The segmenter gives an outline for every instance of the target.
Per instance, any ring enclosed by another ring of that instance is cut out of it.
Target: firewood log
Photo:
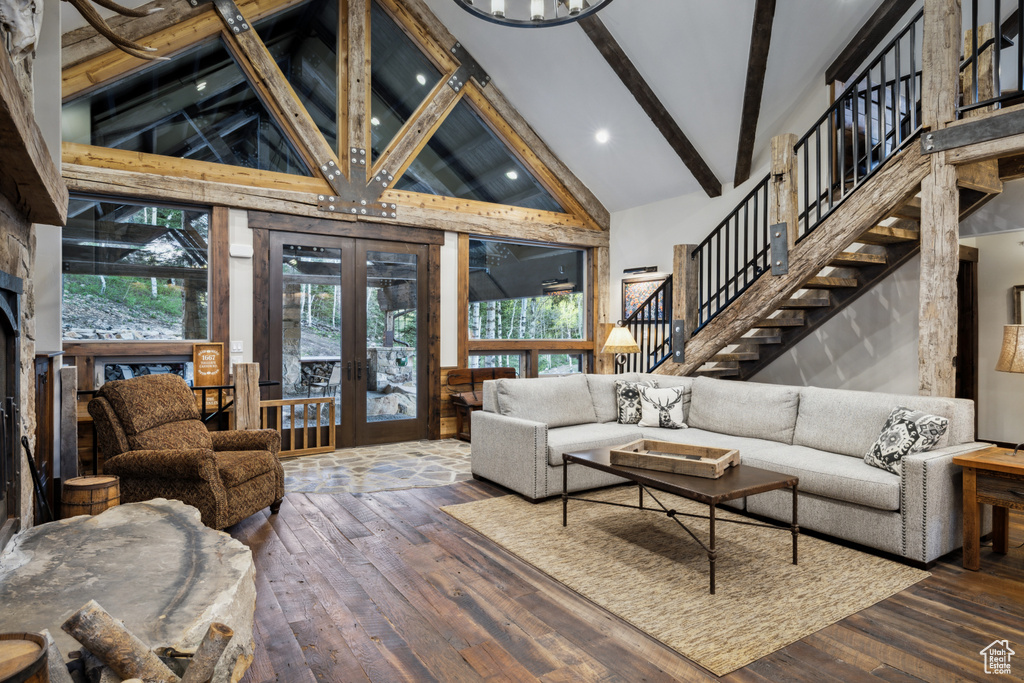
[[[75,638],[110,667],[122,678],[140,678],[168,683],[179,683],[180,679],[138,638],[132,634],[92,599],[86,605],[73,615],[62,625],[62,629]]]
[[[212,676],[216,665],[234,634],[232,628],[220,623],[212,622],[203,640],[198,647],[181,680],[182,683],[208,683]]]

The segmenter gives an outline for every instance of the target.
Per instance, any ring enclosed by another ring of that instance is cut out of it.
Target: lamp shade
[[[1017,373],[1024,373],[1024,325],[1005,325],[1003,343],[999,358],[995,367],[997,371]]]
[[[617,354],[622,353],[638,353],[640,350],[635,339],[627,327],[614,326],[611,330],[601,352]]]

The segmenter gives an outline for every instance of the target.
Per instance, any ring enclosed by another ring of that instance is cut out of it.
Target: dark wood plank
[[[287,214],[281,214],[258,211],[249,211],[249,228],[343,237],[350,237],[422,244],[444,244],[444,233],[432,229],[379,224],[369,225],[357,222],[350,222],[321,218],[313,218]]]
[[[605,26],[595,14],[578,21],[581,27],[626,87],[700,184],[710,198],[720,196],[722,192],[721,183],[656,95],[649,85]]]
[[[776,0],[757,0],[754,11],[743,101],[734,182],[737,186],[749,179],[750,175],[757,126],[760,110],[776,3]]]
[[[893,27],[914,4],[914,0],[884,0],[878,8],[843,49],[835,60],[825,71],[825,85],[838,81],[844,83],[854,76],[862,63],[866,61]]]

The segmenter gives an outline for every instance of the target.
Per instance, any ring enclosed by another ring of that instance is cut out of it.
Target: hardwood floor
[[[493,487],[474,481],[444,487],[361,494],[288,494],[278,516],[260,513],[231,529],[232,535],[251,547],[257,567],[256,655],[243,683],[288,682],[508,681],[585,682],[596,681],[706,681],[717,677],[567,589],[440,512],[440,506],[504,494]],[[932,569],[933,576],[900,593],[721,679],[729,681],[944,681],[987,680],[979,650],[996,639],[1007,639],[1020,655],[1012,664],[1016,677],[1024,677],[1024,554],[1019,550],[1000,557],[983,548],[981,572],[963,571],[959,552],[950,555]],[[1024,543],[1024,517],[1011,515],[1011,546]]]

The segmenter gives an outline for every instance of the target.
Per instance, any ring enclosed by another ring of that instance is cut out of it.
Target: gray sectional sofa
[[[974,404],[967,400],[776,385],[662,375],[624,374],[488,381],[484,386],[483,410],[473,413],[471,459],[473,476],[498,483],[534,501],[561,494],[563,452],[618,445],[642,438],[739,449],[742,463],[799,477],[799,525],[925,564],[962,545],[961,472],[951,457],[986,446],[974,441]],[[863,457],[877,437],[891,410],[898,405],[949,418],[948,431],[934,450],[906,457],[900,476],[864,463]],[[614,380],[655,378],[660,386],[684,386],[684,420],[690,428],[675,430],[618,423]],[[738,502],[736,507],[786,523],[790,520],[792,500],[788,491],[763,493]],[[618,477],[577,465],[570,465],[568,477],[570,491],[580,491],[624,482]]]

